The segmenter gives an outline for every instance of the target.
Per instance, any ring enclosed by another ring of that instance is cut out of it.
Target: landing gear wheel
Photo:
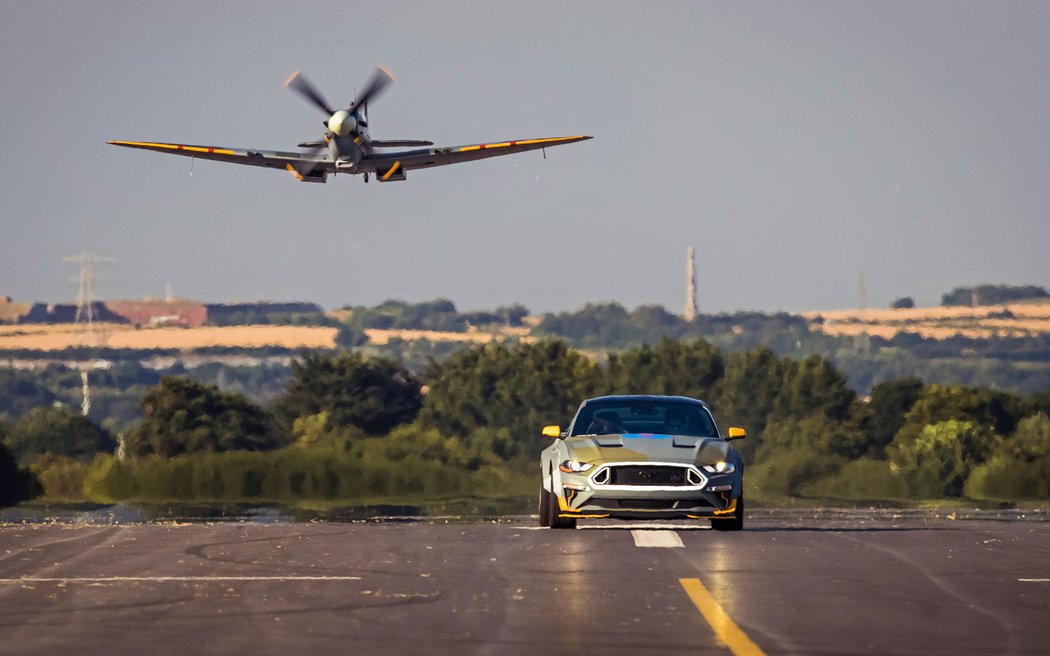
[[[712,529],[723,531],[739,531],[743,529],[744,519],[744,498],[741,496],[737,501],[735,512],[729,517],[717,519],[710,519]]]
[[[546,489],[541,486],[539,497],[538,509],[539,513],[539,525],[545,527],[549,526],[550,518],[550,494]]]
[[[559,504],[556,495],[547,492],[548,502],[548,520],[547,527],[554,529],[576,529],[576,518],[563,518],[559,516],[560,510]]]

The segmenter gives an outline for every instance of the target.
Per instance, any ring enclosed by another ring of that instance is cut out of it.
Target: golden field
[[[0,350],[24,349],[29,350],[52,351],[85,346],[121,349],[173,349],[187,351],[210,347],[232,347],[253,348],[271,346],[291,348],[326,348],[334,346],[337,329],[328,327],[263,325],[189,328],[165,327],[137,329],[129,325],[113,324],[93,324],[94,330],[84,335],[76,324],[27,324],[23,325],[0,326]]]
[[[502,327],[496,331],[484,331],[473,329],[463,332],[448,332],[421,330],[393,329],[386,330],[376,329],[366,329],[365,332],[369,339],[369,344],[380,346],[387,344],[394,339],[399,339],[407,341],[422,340],[433,342],[454,342],[474,344],[480,344],[516,340],[527,343],[535,340],[530,334],[529,328]]]
[[[136,350],[169,349],[188,351],[211,347],[259,348],[273,346],[291,349],[306,348],[329,348],[334,347],[337,329],[331,327],[262,325],[182,328],[178,327],[136,328],[128,325],[97,323],[86,335],[76,324],[40,324],[0,325],[0,350],[21,350],[54,351],[77,347],[99,347]],[[463,333],[414,330],[387,330],[369,329],[365,331],[372,345],[384,345],[395,339],[478,344],[510,340],[531,341],[528,328],[503,328],[491,332],[475,330]]]
[[[890,338],[901,332],[909,332],[933,339],[945,339],[958,335],[975,338],[1004,337],[1022,337],[1050,333],[1050,303],[1029,302],[1004,305],[969,307],[931,307],[895,310],[883,309],[813,311],[802,313],[810,322],[811,329],[835,336],[851,336],[861,334]]]
[[[0,325],[0,350],[56,351],[76,347],[103,347],[117,349],[191,351],[211,347],[252,348],[271,347],[298,348],[333,348],[338,330],[332,327],[263,325],[182,328],[178,327],[136,328],[130,325],[98,323],[88,335],[76,324],[34,324]],[[896,310],[882,309],[811,311],[802,313],[812,330],[835,336],[871,335],[888,339],[902,332],[915,333],[927,338],[946,339],[958,335],[976,338],[997,336],[1016,337],[1050,334],[1050,303],[1029,303],[1002,306],[962,307],[932,307]],[[460,332],[390,329],[366,329],[370,345],[383,346],[394,340],[479,344],[508,341],[532,342],[536,339],[531,333],[529,326]]]

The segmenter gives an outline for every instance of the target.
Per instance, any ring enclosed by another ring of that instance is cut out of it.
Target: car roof
[[[703,401],[689,397],[668,395],[606,395],[585,400],[581,406],[593,403],[609,401],[630,402],[646,401],[669,402],[697,405],[707,407]]]

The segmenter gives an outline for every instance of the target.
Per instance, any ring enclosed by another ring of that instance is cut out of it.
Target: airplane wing
[[[325,182],[332,163],[323,158],[326,153],[308,154],[292,152],[259,150],[149,142],[117,141],[108,141],[111,145],[148,150],[191,157],[245,165],[271,168],[289,171],[302,181]]]
[[[516,140],[451,147],[444,147],[368,154],[359,162],[358,171],[373,171],[381,181],[395,178],[403,180],[405,171],[409,170],[441,166],[540,149],[591,139],[591,136],[577,136]]]
[[[354,169],[354,173],[373,172],[380,181],[404,180],[407,170],[447,165],[528,151],[572,143],[593,138],[580,136],[516,140],[451,147],[428,148],[367,154]],[[328,173],[336,171],[335,165],[321,153],[308,154],[282,151],[273,151],[151,142],[108,141],[113,145],[238,164],[287,170],[301,181],[326,183]]]

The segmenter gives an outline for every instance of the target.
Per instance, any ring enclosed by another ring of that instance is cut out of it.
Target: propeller
[[[385,67],[379,66],[372,76],[362,92],[358,94],[353,103],[353,107],[358,108],[364,106],[367,108],[368,101],[379,96],[395,79],[393,74]]]
[[[301,95],[308,101],[326,114],[325,127],[329,130],[324,143],[314,142],[303,143],[299,146],[308,149],[303,155],[314,156],[328,148],[328,137],[345,137],[360,133],[360,123],[367,124],[368,102],[380,96],[395,79],[392,73],[384,67],[380,66],[375,71],[362,90],[347,109],[333,110],[316,87],[312,84],[298,71],[293,72],[285,81],[284,85]],[[309,175],[316,168],[321,165],[322,161],[314,161],[303,167],[296,167],[302,175]],[[364,113],[364,121],[359,122],[359,111]],[[333,158],[338,159],[339,153],[334,151]],[[331,145],[337,149],[337,142]]]
[[[320,93],[299,71],[294,71],[285,81],[283,85],[297,92],[329,116],[335,113]]]

